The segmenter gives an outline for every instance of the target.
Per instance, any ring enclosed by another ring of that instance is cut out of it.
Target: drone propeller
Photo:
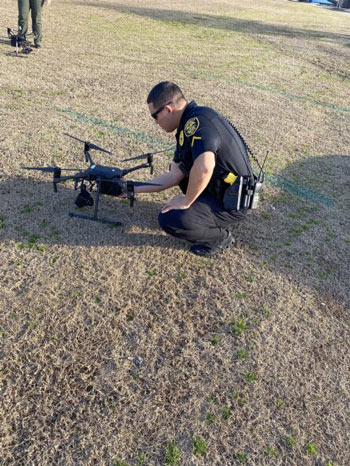
[[[133,157],[121,160],[121,162],[125,162],[129,161],[138,160],[142,159],[147,158],[150,156],[168,151],[171,149],[172,149],[172,147],[168,147],[167,149],[162,150],[151,153],[148,153],[142,154],[138,156]]]
[[[19,168],[29,170],[35,170],[52,173],[59,171],[57,170],[64,171],[81,171],[81,169],[77,168],[62,168],[50,166],[46,167],[26,167],[22,166]]]
[[[107,153],[107,154],[114,155],[113,153],[102,148],[94,144],[87,141],[82,140],[74,136],[64,132],[63,134],[82,143],[87,144],[90,149],[94,149],[99,151]]]

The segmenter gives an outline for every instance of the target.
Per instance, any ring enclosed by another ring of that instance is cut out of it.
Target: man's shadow
[[[349,300],[348,284],[350,280],[349,272],[350,214],[350,157],[341,155],[307,157],[290,165],[279,174],[268,175],[262,201],[258,209],[249,212],[246,220],[233,229],[238,248],[242,250],[248,261],[255,263],[257,268],[266,268],[274,273],[292,277],[294,281],[309,285],[322,294],[332,295],[341,303]],[[141,195],[132,209],[127,200],[101,195],[99,216],[123,222],[120,227],[82,219],[69,217],[69,212],[80,212],[93,216],[94,207],[77,209],[74,202],[78,193],[68,184],[58,186],[58,193],[54,193],[51,183],[32,178],[18,177],[2,180],[1,187],[2,202],[0,208],[0,237],[2,241],[15,240],[21,248],[35,248],[41,245],[63,244],[75,246],[99,246],[110,245],[131,248],[147,246],[156,246],[168,249],[186,249],[183,243],[164,234],[159,228],[157,218],[161,208],[174,193],[168,191],[154,195]],[[228,257],[236,257],[234,249],[214,259],[219,264]]]
[[[292,277],[294,282],[313,287],[321,296],[332,296],[340,303],[350,302],[349,288],[350,278],[349,268],[350,253],[350,155],[331,155],[306,158],[291,164],[278,175],[267,175],[266,187],[260,209],[250,212],[246,221],[241,224],[237,234],[243,248],[250,252],[258,267],[266,267],[275,273]]]

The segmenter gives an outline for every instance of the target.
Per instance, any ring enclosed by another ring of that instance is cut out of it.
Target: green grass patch
[[[235,457],[240,464],[246,464],[248,463],[248,459],[246,455],[240,452],[239,452],[235,454]]]
[[[181,456],[180,451],[174,442],[171,442],[166,445],[165,462],[166,465],[171,465],[176,466],[174,465],[179,465],[180,458]]]
[[[244,374],[244,379],[249,382],[252,383],[258,380],[258,376],[255,374],[251,372],[248,372]]]
[[[306,446],[305,444],[305,449],[308,454],[312,456],[315,456],[317,453],[317,449],[316,445],[312,442],[307,442]]]
[[[245,320],[241,317],[237,317],[237,318],[231,320],[230,323],[230,327],[231,333],[232,333],[237,336],[239,336],[243,334],[247,329],[247,324]]]
[[[236,354],[239,359],[246,359],[248,356],[248,351],[246,351],[246,350],[242,348],[238,350]]]
[[[232,411],[228,407],[224,407],[222,410],[222,417],[224,420],[228,420],[232,415]]]
[[[207,450],[207,446],[206,442],[203,438],[199,437],[196,437],[192,439],[193,450],[195,455],[199,456],[203,456],[206,454]]]

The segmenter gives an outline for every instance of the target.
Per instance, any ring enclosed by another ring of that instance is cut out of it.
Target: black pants
[[[219,244],[227,237],[227,228],[235,223],[244,219],[246,215],[246,211],[225,211],[222,205],[211,196],[207,194],[202,194],[191,206],[189,209],[182,210],[178,209],[171,210],[165,213],[160,213],[158,218],[160,226],[165,232],[177,238],[186,240],[191,243],[207,246],[210,248]]]

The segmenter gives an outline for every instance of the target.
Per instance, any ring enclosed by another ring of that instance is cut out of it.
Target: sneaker
[[[218,245],[210,248],[210,247],[202,245],[193,245],[190,249],[191,252],[196,255],[208,257],[211,257],[217,254],[222,252],[226,249],[234,245],[235,241],[235,239],[232,235],[230,231],[228,231],[228,234],[226,238]]]
[[[40,42],[38,42],[34,41],[34,44],[35,48],[39,49],[40,47],[41,49],[41,45]]]

